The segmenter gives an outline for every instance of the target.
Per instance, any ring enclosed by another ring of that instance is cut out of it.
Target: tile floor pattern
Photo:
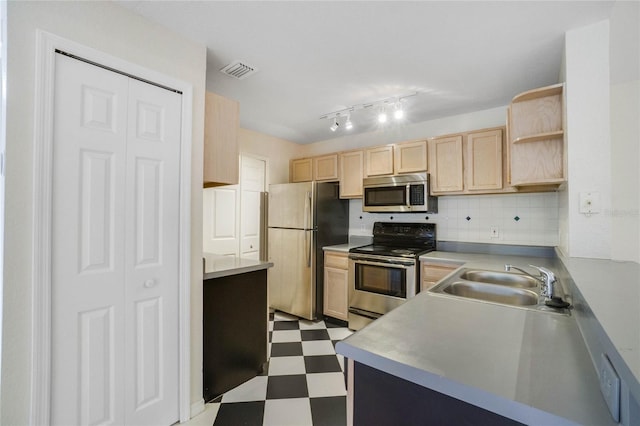
[[[270,351],[271,357],[266,370],[261,376],[256,377],[226,393],[208,405],[205,414],[215,412],[213,422],[205,424],[216,426],[245,425],[252,426],[266,425],[289,426],[339,426],[346,425],[346,394],[344,374],[344,360],[342,356],[335,353],[335,343],[353,333],[347,328],[323,321],[312,322],[282,313],[276,312],[269,324]]]

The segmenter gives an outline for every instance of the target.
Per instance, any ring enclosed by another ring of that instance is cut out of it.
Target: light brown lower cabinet
[[[324,298],[323,307],[324,315],[336,318],[344,321],[348,321],[348,254],[340,252],[325,252],[324,257]]]
[[[421,284],[420,291],[424,291],[429,289],[435,285],[445,277],[460,267],[462,264],[448,263],[437,263],[439,262],[429,261],[421,261]]]

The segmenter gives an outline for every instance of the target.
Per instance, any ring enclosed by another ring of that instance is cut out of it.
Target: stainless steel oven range
[[[376,222],[373,228],[373,241],[371,245],[351,249],[349,253],[349,312],[348,317],[350,329],[357,330],[402,304],[408,299],[416,295],[418,290],[419,274],[418,259],[420,255],[436,249],[436,225],[428,223],[410,223]]]

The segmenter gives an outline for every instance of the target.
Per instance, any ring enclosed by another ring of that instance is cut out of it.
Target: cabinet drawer
[[[341,269],[348,269],[348,254],[344,253],[331,253],[327,252],[325,255],[325,262],[324,266],[327,267]]]

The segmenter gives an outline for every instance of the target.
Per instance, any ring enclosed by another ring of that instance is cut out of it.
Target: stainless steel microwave
[[[429,177],[428,173],[385,176],[368,178],[364,178],[363,183],[363,211],[368,212],[420,212],[437,213],[437,197],[431,196],[429,192]]]

